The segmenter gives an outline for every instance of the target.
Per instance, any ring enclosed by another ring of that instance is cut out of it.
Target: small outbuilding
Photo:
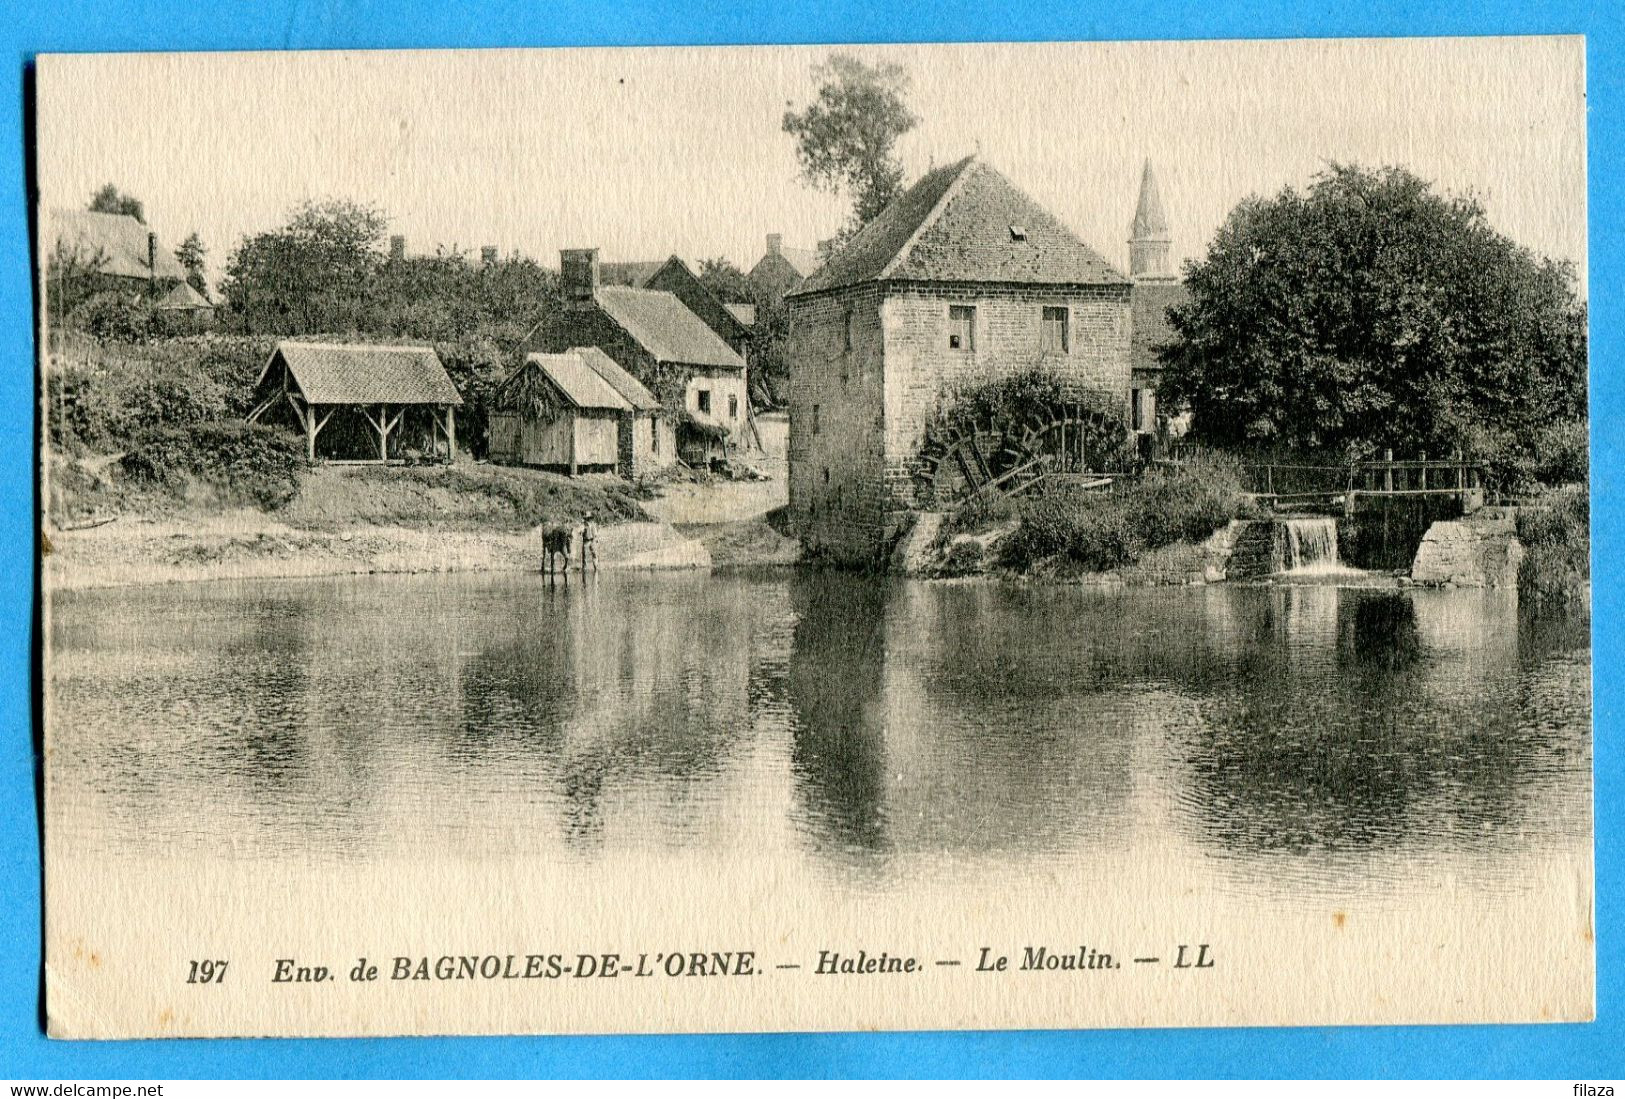
[[[498,389],[490,416],[490,458],[499,462],[553,469],[575,475],[584,472],[615,472],[630,479],[651,471],[676,446],[673,428],[658,415],[661,406],[653,394],[597,347],[579,347],[557,354],[533,353]]]
[[[413,448],[423,454],[454,459],[456,451],[455,410],[464,403],[434,350],[430,347],[315,343],[284,341],[278,344],[257,381],[255,406],[248,418],[253,423],[288,413],[306,436],[308,460],[387,462]],[[323,449],[318,442],[334,416],[341,417]]]

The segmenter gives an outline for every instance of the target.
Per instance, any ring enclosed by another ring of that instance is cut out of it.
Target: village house
[[[925,504],[918,481],[927,426],[957,389],[1008,372],[1043,365],[1077,392],[1091,394],[1120,420],[1127,420],[1130,393],[1131,281],[991,167],[973,157],[929,171],[790,295],[790,511],[803,540],[813,553],[851,564],[873,564]]]
[[[425,458],[443,455],[448,462],[456,458],[456,409],[464,403],[435,351],[431,347],[323,343],[288,340],[277,344],[256,382],[254,407],[247,418],[250,423],[290,420],[305,437],[309,462],[384,463],[409,457],[408,451]]]
[[[489,418],[489,455],[492,461],[551,469],[573,475],[584,472],[614,472],[630,480],[645,476],[675,461],[675,433],[670,422],[658,415],[662,405],[648,390],[597,347],[584,347],[557,354],[532,353],[495,393]]]
[[[752,325],[742,320],[737,308],[754,310],[751,306],[738,307],[722,302],[679,256],[673,255],[663,261],[600,263],[600,277],[602,285],[624,285],[639,289],[667,291],[675,296],[742,357],[747,356]]]
[[[675,423],[675,451],[684,462],[697,466],[723,459],[745,438],[749,429],[745,359],[671,291],[603,284],[597,250],[590,248],[561,251],[561,309],[544,315],[522,342],[524,352],[558,353],[581,347],[598,347],[660,400],[665,414]]]
[[[815,250],[783,246],[781,233],[771,233],[766,235],[766,251],[748,273],[747,277],[760,296],[768,300],[777,301],[796,289],[820,268],[824,258]]]
[[[131,215],[72,209],[55,209],[49,214],[50,250],[45,259],[48,279],[70,279],[80,284],[66,296],[73,297],[104,290],[124,292],[133,297],[158,298],[186,279],[187,271],[171,251],[161,246],[157,234]]]
[[[1130,240],[1130,274],[1133,284],[1133,323],[1131,353],[1132,377],[1130,411],[1132,430],[1147,440],[1167,433],[1170,424],[1158,406],[1156,393],[1163,372],[1157,349],[1171,342],[1175,336],[1166,316],[1170,308],[1184,304],[1190,296],[1181,279],[1173,271],[1170,258],[1171,232],[1150,159],[1145,162]]]

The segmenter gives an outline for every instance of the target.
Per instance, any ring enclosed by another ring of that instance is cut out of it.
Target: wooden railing
[[[1430,459],[1424,454],[1415,459],[1394,459],[1390,450],[1380,459],[1362,461],[1344,465],[1324,465],[1283,462],[1248,463],[1245,467],[1249,491],[1256,495],[1270,498],[1317,497],[1355,492],[1392,494],[1455,493],[1483,488],[1483,466],[1458,454],[1445,459]]]

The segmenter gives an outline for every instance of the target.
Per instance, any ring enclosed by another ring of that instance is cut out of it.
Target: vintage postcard
[[[1038,1028],[1589,1020],[1594,996],[1584,40],[1580,38],[42,56],[35,70],[47,1021],[57,1037]]]

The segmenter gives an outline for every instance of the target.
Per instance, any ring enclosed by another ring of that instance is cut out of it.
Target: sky
[[[1476,194],[1496,227],[1537,252],[1585,268],[1585,107],[1582,39],[1569,37],[1156,43],[101,55],[42,57],[38,67],[37,183],[42,207],[81,207],[107,181],[138,197],[167,248],[196,230],[208,247],[211,282],[243,236],[278,227],[302,200],[341,196],[381,206],[412,253],[492,244],[555,265],[560,247],[598,246],[603,260],[726,257],[748,270],[775,231],[790,245],[811,247],[841,227],[851,203],[805,185],[781,117],[816,94],[814,68],[836,49],[904,65],[919,125],[898,143],[907,177],[976,152],[1123,270],[1142,164],[1151,159],[1170,219],[1175,262],[1198,257],[1238,200],[1306,184],[1330,162],[1406,166],[1446,191]]]

